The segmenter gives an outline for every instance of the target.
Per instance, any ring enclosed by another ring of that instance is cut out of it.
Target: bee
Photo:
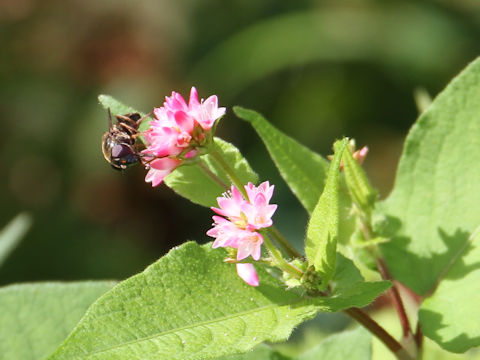
[[[140,153],[141,145],[136,142],[136,139],[140,133],[138,129],[140,124],[149,114],[143,117],[138,113],[130,113],[122,115],[115,115],[116,123],[112,125],[112,119],[110,109],[108,109],[108,118],[109,130],[102,135],[102,151],[106,160],[114,169],[123,170],[142,161],[142,158]]]

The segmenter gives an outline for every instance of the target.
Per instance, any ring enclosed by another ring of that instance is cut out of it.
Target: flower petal
[[[237,273],[242,280],[243,280],[248,284],[255,287],[259,285],[259,280],[258,275],[253,265],[248,263],[238,263],[240,264],[236,264],[237,272]]]

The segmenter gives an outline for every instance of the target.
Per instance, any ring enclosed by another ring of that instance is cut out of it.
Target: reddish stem
[[[402,345],[396,340],[383,328],[365,312],[358,308],[353,307],[343,311],[348,315],[359,322],[380,340],[398,359],[403,360],[412,360],[412,358],[406,351]]]
[[[389,293],[392,299],[393,304],[398,314],[401,324],[404,338],[408,338],[412,335],[412,331],[409,322],[398,288],[394,282],[386,264],[383,259],[377,259],[377,266],[383,279],[392,281],[393,286],[389,289]]]

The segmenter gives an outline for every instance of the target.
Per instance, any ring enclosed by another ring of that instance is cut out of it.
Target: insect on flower
[[[138,113],[130,113],[122,115],[115,115],[116,123],[112,125],[112,119],[110,109],[108,109],[108,116],[109,130],[102,135],[102,151],[106,160],[114,169],[123,170],[139,162],[143,162],[140,152],[143,146],[135,140],[140,134],[138,130],[140,124],[149,114],[143,117]]]

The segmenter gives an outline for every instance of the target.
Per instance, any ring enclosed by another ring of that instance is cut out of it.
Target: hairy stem
[[[273,237],[284,250],[287,255],[292,258],[301,258],[302,256],[288,241],[274,226],[271,226],[268,230],[269,234]]]
[[[244,197],[247,197],[246,190],[245,192],[244,185],[240,179],[237,175],[234,170],[225,160],[220,153],[217,152],[214,146],[211,146],[209,150],[209,154],[214,158],[217,163],[225,172],[237,189],[241,192]]]
[[[398,288],[393,279],[384,260],[380,256],[380,252],[377,250],[371,252],[372,256],[376,259],[378,269],[383,279],[392,281],[392,286],[388,291],[392,299],[393,305],[398,315],[401,325],[403,333],[403,337],[406,339],[411,338],[413,334]],[[357,212],[358,212],[361,225],[361,230],[366,241],[374,239],[375,235],[371,225],[371,217],[360,209],[357,205]]]
[[[283,257],[281,253],[273,244],[267,235],[263,234],[264,243],[266,248],[268,249],[272,256],[276,264],[280,268],[294,277],[294,278],[299,279],[303,276],[303,272],[299,269],[288,263]]]
[[[396,310],[399,317],[403,332],[404,338],[409,338],[412,336],[412,332],[408,318],[398,288],[394,282],[392,281],[393,285],[389,290],[389,293],[392,299],[393,304]],[[377,261],[377,266],[383,279],[386,280],[393,280],[391,275],[386,264],[383,259],[379,258]]]
[[[363,310],[354,307],[344,310],[345,313],[360,323],[381,341],[399,360],[414,360],[408,353],[402,345],[396,340],[382,327],[365,312]]]
[[[213,147],[215,146],[210,146],[209,153],[214,159],[217,163],[225,172],[235,186],[242,194],[245,198],[249,198],[248,197],[243,184],[233,168],[232,168],[219,152]],[[270,226],[269,231],[271,235],[278,243],[289,257],[296,258],[303,257],[288,241],[276,228]],[[211,173],[211,171],[206,168],[214,177],[218,178],[215,174]]]
[[[197,164],[205,174],[211,178],[222,187],[227,190],[229,189],[229,186],[226,184],[215,174],[200,160]]]

